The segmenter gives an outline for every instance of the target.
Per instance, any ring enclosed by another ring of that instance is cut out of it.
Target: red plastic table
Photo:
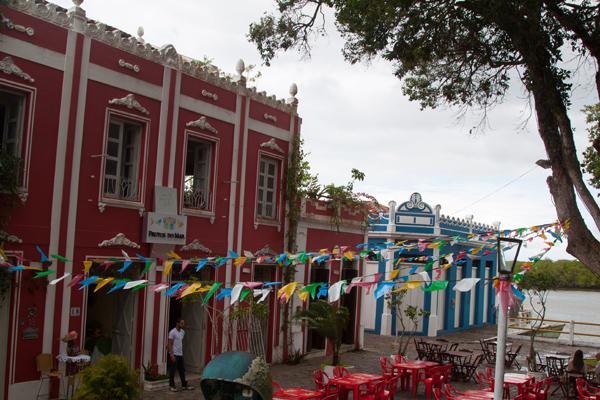
[[[273,398],[288,399],[299,399],[303,400],[314,399],[322,400],[323,396],[322,392],[308,390],[299,388],[290,388],[273,393]]]
[[[338,378],[330,378],[330,382],[340,387],[341,398],[343,399],[347,398],[347,391],[352,389],[353,395],[353,400],[359,400],[359,390],[360,386],[365,385],[369,387],[376,381],[383,380],[383,377],[377,375],[361,373],[354,373]]]
[[[465,392],[464,393],[464,394],[473,398],[484,399],[492,399],[494,398],[494,394],[495,393],[481,390],[469,390]]]
[[[523,386],[529,386],[535,379],[535,377],[531,375],[512,373],[506,373],[504,376],[504,385],[513,385],[517,386],[518,390],[518,394],[521,395],[523,391]]]
[[[416,397],[416,392],[418,380],[418,376],[419,370],[424,370],[426,371],[433,367],[440,365],[436,362],[421,360],[415,360],[404,363],[396,364],[392,364],[395,369],[404,370],[408,373],[412,374],[413,378],[413,386],[412,397]]]

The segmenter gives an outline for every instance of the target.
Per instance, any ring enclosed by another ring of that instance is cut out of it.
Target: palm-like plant
[[[304,325],[322,335],[330,342],[333,352],[333,357],[332,364],[335,366],[340,364],[339,356],[339,352],[341,345],[342,332],[347,325],[350,319],[348,308],[342,306],[340,307],[337,303],[331,304],[323,300],[318,300],[310,305],[310,309],[301,311],[294,316],[294,319],[301,320]]]

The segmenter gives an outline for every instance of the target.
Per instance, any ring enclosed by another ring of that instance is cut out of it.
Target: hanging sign
[[[186,245],[187,220],[187,216],[175,215],[150,212],[144,213],[143,230],[143,242],[148,243],[177,244]]]

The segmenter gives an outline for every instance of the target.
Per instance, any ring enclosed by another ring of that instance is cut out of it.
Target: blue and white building
[[[492,280],[497,270],[497,253],[490,248],[488,252],[482,249],[472,254],[473,250],[482,247],[488,233],[499,230],[499,222],[487,225],[474,222],[472,214],[463,219],[440,215],[441,205],[433,207],[423,201],[420,193],[413,193],[409,200],[400,204],[390,201],[388,213],[380,212],[378,220],[372,223],[368,237],[370,248],[382,249],[380,261],[368,261],[363,281],[373,281],[378,273],[384,274],[383,279],[389,279],[392,271],[399,268],[397,289],[405,285],[400,277],[409,275],[409,280],[420,280],[418,273],[425,271],[431,280],[449,280],[446,290],[422,291],[430,285],[423,280],[420,287],[409,289],[404,301],[405,305],[410,304],[431,312],[431,316],[420,323],[415,335],[435,336],[442,334],[495,323],[494,307],[495,299]],[[366,332],[391,336],[402,329],[400,322],[388,307],[383,296],[377,300],[372,294],[364,296],[364,324]],[[465,278],[480,278],[479,282],[469,291],[463,292],[453,290],[457,283]],[[427,248],[415,246],[409,251],[404,246],[420,241],[427,242],[447,240],[443,247]],[[445,269],[438,259],[440,256],[452,254],[455,261],[461,251],[466,253],[462,259]],[[421,260],[424,256],[433,256],[427,260]],[[438,260],[430,266],[431,260]],[[403,245],[396,245],[404,241]]]

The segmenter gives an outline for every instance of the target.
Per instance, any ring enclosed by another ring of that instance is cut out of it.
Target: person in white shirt
[[[171,392],[176,392],[177,390],[174,379],[176,370],[178,369],[182,387],[182,390],[192,390],[195,388],[187,385],[188,383],[185,378],[185,364],[183,356],[183,349],[182,342],[186,332],[182,329],[184,326],[184,320],[180,317],[176,319],[175,327],[170,331],[168,337],[168,356],[171,363],[169,370],[169,384]]]

